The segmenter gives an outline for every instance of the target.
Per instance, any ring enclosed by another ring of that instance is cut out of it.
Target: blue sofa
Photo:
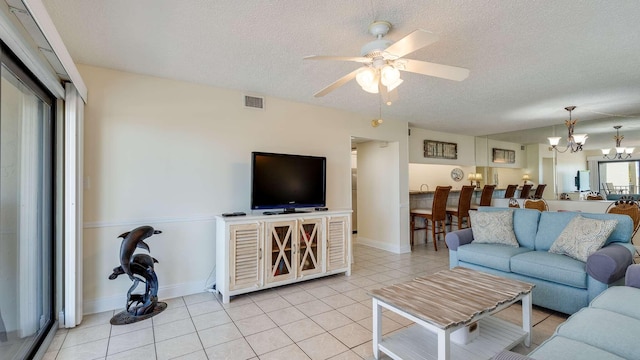
[[[632,263],[632,256],[635,249],[630,242],[633,226],[631,218],[625,215],[564,212],[541,212],[530,209],[513,209],[513,228],[519,247],[508,246],[496,244],[481,244],[473,242],[473,231],[469,228],[451,232],[446,235],[446,242],[449,248],[450,267],[462,266],[535,284],[532,296],[533,304],[571,315],[589,304],[592,299],[612,285],[623,285],[626,268]],[[586,218],[603,219],[617,219],[617,225],[606,241],[604,246],[589,257],[586,263],[568,256],[547,252],[571,219],[579,214]],[[505,211],[507,208],[482,207],[477,211]]]
[[[572,360],[621,360],[625,359],[640,360],[640,353],[638,345],[638,335],[640,331],[640,288],[640,264],[635,264],[628,267],[626,273],[626,286],[615,286],[606,290],[595,298],[589,306],[578,311],[557,327],[553,335],[528,355],[521,355],[507,351],[496,355],[495,360],[555,359]]]

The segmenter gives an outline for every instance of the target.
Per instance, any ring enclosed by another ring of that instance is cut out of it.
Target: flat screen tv
[[[326,157],[256,152],[252,152],[251,169],[252,176],[251,210],[264,209],[284,209],[285,213],[294,212],[298,209],[303,208],[324,207],[326,203]]]

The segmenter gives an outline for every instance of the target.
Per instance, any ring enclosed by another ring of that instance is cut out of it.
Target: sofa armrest
[[[525,360],[534,359],[530,357],[529,356],[520,354],[506,350],[499,353],[492,358],[494,360]]]
[[[447,245],[450,250],[457,251],[458,247],[472,242],[473,238],[472,228],[464,228],[466,229],[457,230],[446,234],[445,239]]]
[[[627,269],[632,262],[632,255],[628,249],[623,246],[612,244],[598,250],[587,258],[586,267],[587,273],[595,279],[606,284],[610,284],[624,277]]]
[[[640,264],[632,264],[627,268],[626,272],[625,285],[633,287],[640,288]]]

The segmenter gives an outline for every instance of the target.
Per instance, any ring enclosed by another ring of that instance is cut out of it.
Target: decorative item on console
[[[524,180],[524,184],[525,186],[530,179],[530,175],[528,174],[524,174],[522,177],[523,182]]]

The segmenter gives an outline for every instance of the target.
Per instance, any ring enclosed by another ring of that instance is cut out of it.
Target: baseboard
[[[126,302],[126,291],[123,291],[123,293],[117,296],[112,296],[91,300],[84,300],[83,312],[85,315],[99,313],[107,311],[124,309]],[[203,284],[203,282],[193,282],[161,287],[159,289],[158,294],[159,300],[167,299],[199,293],[205,291]]]
[[[402,253],[411,252],[410,245],[402,246],[396,244],[392,244],[385,242],[369,239],[358,235],[357,240],[357,244],[365,245],[387,251],[392,252],[397,254]]]

